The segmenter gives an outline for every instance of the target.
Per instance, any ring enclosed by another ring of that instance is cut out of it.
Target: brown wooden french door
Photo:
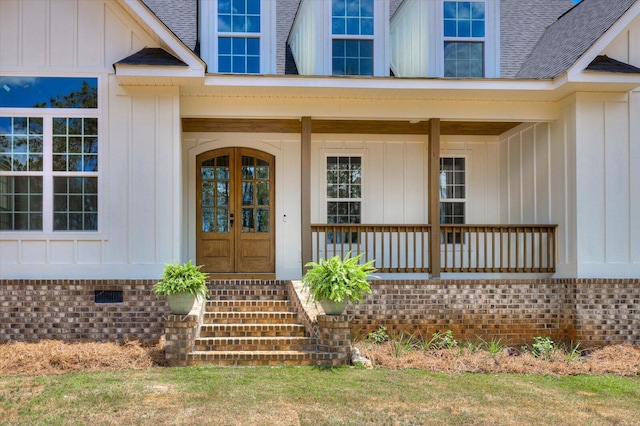
[[[203,271],[214,273],[236,273],[243,274],[275,272],[275,170],[274,157],[264,152],[246,148],[224,148],[200,154],[197,158],[197,243],[196,252],[197,264],[204,265]]]

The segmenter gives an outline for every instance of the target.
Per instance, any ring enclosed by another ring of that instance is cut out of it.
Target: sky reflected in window
[[[0,107],[25,108],[97,108],[97,78],[69,77],[16,77],[0,76]]]

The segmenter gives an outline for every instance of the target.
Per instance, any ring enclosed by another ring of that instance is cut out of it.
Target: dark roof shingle
[[[600,55],[595,58],[589,65],[585,70],[602,72],[625,73],[640,73],[640,68],[634,66],[611,58],[605,55]]]
[[[516,78],[531,79],[548,79],[553,78],[565,72],[638,0],[583,0],[556,21],[547,29],[518,73]]]
[[[116,65],[137,65],[160,66],[188,66],[188,65],[168,52],[161,48],[143,48],[143,49],[117,62]]]

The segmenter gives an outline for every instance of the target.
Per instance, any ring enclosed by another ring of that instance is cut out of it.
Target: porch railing
[[[313,260],[317,262],[319,258],[327,258],[338,254],[342,257],[350,251],[354,256],[363,252],[363,260],[375,259],[375,266],[379,272],[413,272],[426,273],[430,272],[428,252],[430,225],[393,225],[343,224],[312,224]]]
[[[440,232],[441,272],[483,273],[488,272],[515,273],[555,273],[557,252],[556,225],[443,225]],[[430,273],[429,254],[430,225],[316,224],[312,224],[313,261],[337,255],[343,256],[350,252],[354,255],[363,253],[363,260],[375,259],[375,266],[380,273]]]
[[[443,225],[441,227],[441,237],[442,259],[441,268],[442,272],[488,272],[511,273],[550,273],[555,272],[556,264],[556,233],[557,225]]]

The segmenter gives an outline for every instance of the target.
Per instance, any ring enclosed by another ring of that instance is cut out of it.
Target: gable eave
[[[151,78],[160,77],[178,78],[183,77],[201,77],[201,73],[188,67],[182,66],[167,66],[139,65],[116,64],[115,63],[116,75],[120,81],[127,77],[137,77],[142,78],[147,77]]]
[[[206,64],[190,49],[156,16],[155,16],[141,0],[117,0],[128,13],[137,21],[153,32],[156,37],[160,40],[162,47],[169,51],[179,59],[188,65],[194,75],[203,76],[206,70]]]
[[[617,38],[624,30],[628,28],[631,24],[640,14],[640,1],[636,1],[608,30],[603,33],[601,37],[596,40],[568,69],[566,73],[568,77],[568,81],[584,82],[593,79],[588,75],[594,71],[587,71],[588,66]],[[611,73],[603,73],[606,74],[613,74]]]

